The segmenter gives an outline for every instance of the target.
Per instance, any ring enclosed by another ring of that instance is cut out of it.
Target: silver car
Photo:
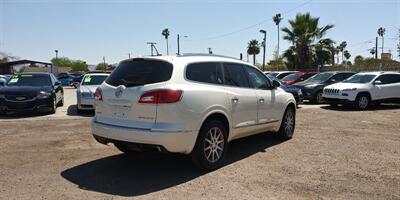
[[[97,141],[104,144],[113,143],[120,150],[125,153],[149,149],[190,155],[195,164],[203,169],[212,170],[222,166],[226,155],[229,142],[233,140],[255,134],[271,131],[285,139],[290,139],[293,135],[295,127],[295,120],[296,102],[292,94],[286,92],[280,88],[279,82],[270,80],[257,68],[245,62],[236,59],[212,55],[196,55],[163,56],[138,58],[122,61],[109,77],[96,91],[95,95],[96,109],[92,124],[93,134]]]
[[[110,74],[102,73],[91,73],[84,75],[84,76],[81,81],[81,82],[77,88],[77,112],[81,114],[82,111],[93,110],[95,109],[94,104],[94,94],[96,90],[104,81],[109,75]]]

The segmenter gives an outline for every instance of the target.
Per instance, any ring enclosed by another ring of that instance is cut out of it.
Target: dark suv
[[[305,100],[309,100],[313,103],[317,103],[319,104],[324,102],[322,97],[323,89],[326,86],[343,81],[344,80],[355,74],[354,72],[341,72],[335,71],[337,72],[326,72],[318,74],[310,78],[305,81],[297,83],[292,86],[294,86],[302,90],[304,97]]]

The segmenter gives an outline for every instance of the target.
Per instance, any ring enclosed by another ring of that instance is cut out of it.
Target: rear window
[[[222,84],[223,82],[221,67],[221,65],[217,63],[207,62],[203,63],[197,63],[188,65],[186,71],[186,75],[187,79],[199,82],[215,84]]]
[[[85,75],[84,79],[83,77],[82,85],[101,85],[104,80],[109,76],[105,75]]]
[[[106,83],[115,86],[123,85],[127,87],[131,87],[161,82],[167,81],[171,78],[173,66],[169,63],[164,61],[153,60],[135,59],[136,60],[125,61],[120,63],[119,65],[113,72],[106,80]]]

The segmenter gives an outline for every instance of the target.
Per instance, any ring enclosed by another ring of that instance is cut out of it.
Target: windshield
[[[281,79],[283,81],[288,81],[297,80],[300,76],[300,74],[292,74],[288,75]]]
[[[321,73],[313,76],[306,80],[306,82],[321,83],[326,81],[334,75],[333,73],[329,73],[325,72],[327,73]]]
[[[341,82],[346,83],[367,83],[371,81],[377,76],[375,75],[359,74],[355,74],[357,75],[354,75],[343,81]]]
[[[142,85],[167,81],[171,78],[173,66],[169,63],[164,61],[155,60],[135,59],[136,60],[131,60],[123,62],[116,68],[106,81],[106,83],[115,86],[123,85],[127,87],[132,87]]]
[[[272,72],[267,74],[270,75],[274,77],[275,77],[279,74],[275,72]]]
[[[108,76],[104,75],[87,75],[83,78],[82,85],[101,85],[103,82]]]
[[[50,76],[44,75],[35,75],[27,74],[23,74],[21,75],[16,75],[11,78],[7,83],[8,86],[31,86],[35,87],[46,86],[51,86],[52,84],[50,78]]]

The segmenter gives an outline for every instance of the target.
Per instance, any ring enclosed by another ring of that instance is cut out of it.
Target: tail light
[[[97,88],[94,94],[94,96],[95,100],[100,101],[102,101],[102,92],[100,88]]]
[[[180,90],[164,89],[160,89],[162,90],[157,90],[144,93],[140,98],[138,102],[144,104],[162,104],[175,103],[181,100],[182,91]]]

